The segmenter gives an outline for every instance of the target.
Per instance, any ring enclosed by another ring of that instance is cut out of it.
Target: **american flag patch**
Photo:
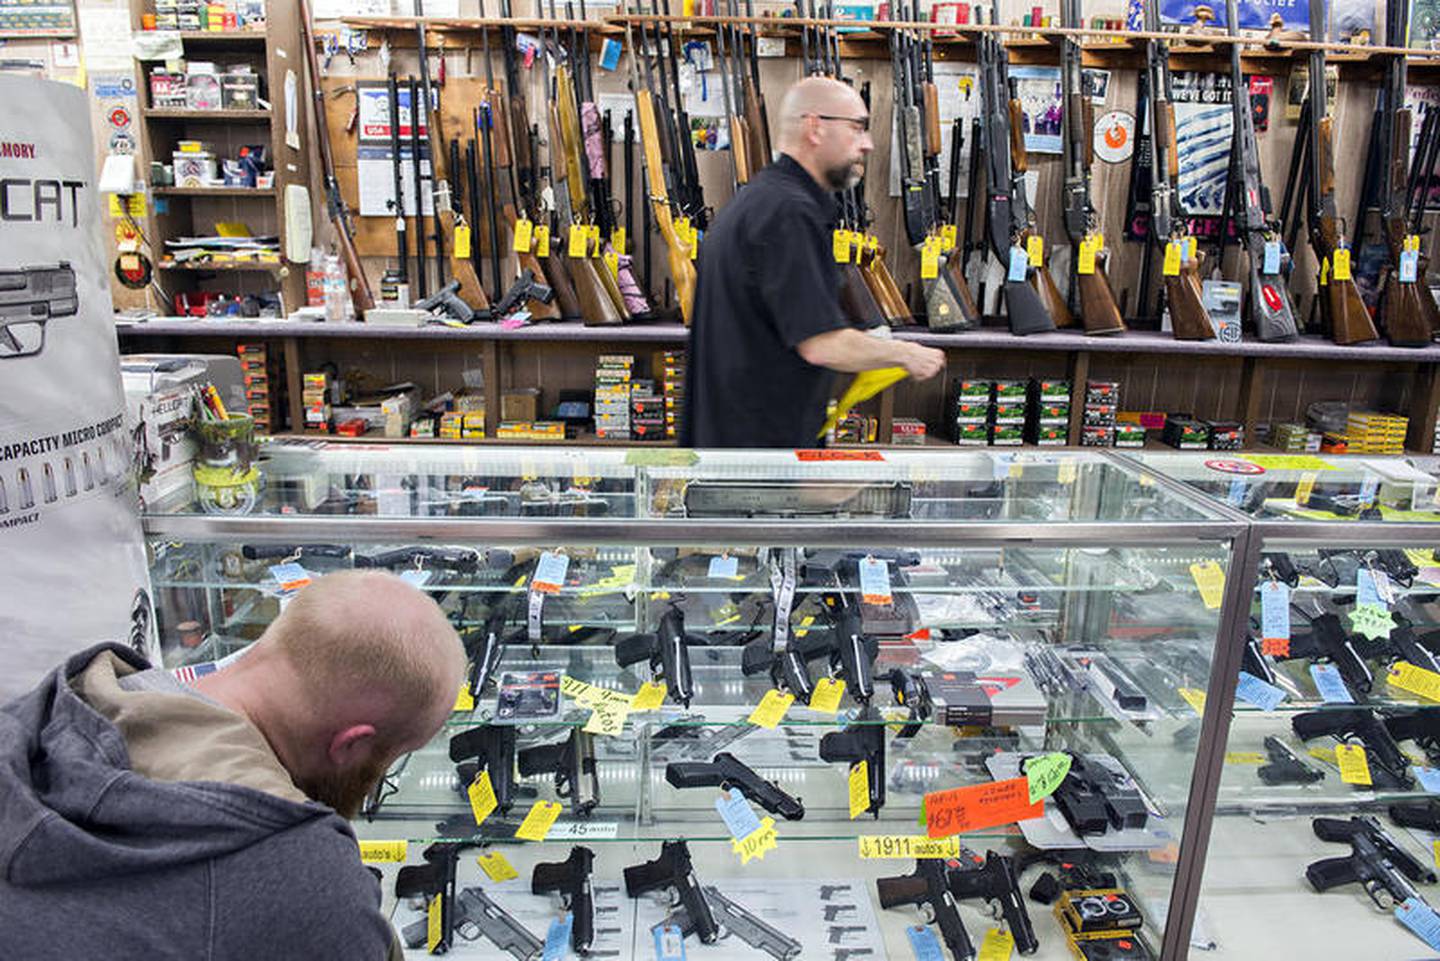
[[[217,667],[213,661],[200,664],[183,666],[175,669],[170,672],[182,683],[191,685],[199,678],[216,671]]]

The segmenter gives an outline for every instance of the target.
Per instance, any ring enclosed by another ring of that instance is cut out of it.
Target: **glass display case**
[[[234,655],[254,640],[307,579],[350,567],[390,569],[432,595],[453,622],[472,666],[451,718],[431,744],[401,760],[372,795],[356,831],[366,840],[404,842],[405,866],[446,865],[452,954],[538,958],[554,923],[574,948],[585,929],[596,957],[680,957],[673,924],[691,958],[905,958],[933,943],[955,958],[987,943],[1039,957],[1184,957],[1219,760],[1199,748],[1222,719],[1205,705],[1217,677],[1216,645],[1247,613],[1248,588],[1232,575],[1248,548],[1248,525],[1231,511],[1144,466],[1096,452],[726,452],[422,448],[273,442],[262,455],[263,487],[256,514],[222,517],[183,511],[145,518],[163,662],[174,669]],[[415,943],[426,940],[414,875],[384,862],[387,909]],[[589,870],[593,906],[545,892]],[[557,817],[540,841],[522,839],[546,815]]]
[[[1236,638],[1238,683],[1228,738],[1219,744],[1223,763],[1195,933],[1220,958],[1253,957],[1261,943],[1274,943],[1277,921],[1283,923],[1286,952],[1306,956],[1408,959],[1440,952],[1434,911],[1440,836],[1440,770],[1440,589],[1440,525],[1434,477],[1401,458],[1236,455],[1222,458],[1146,453],[1135,458],[1252,520],[1252,565],[1256,567],[1248,625]]]

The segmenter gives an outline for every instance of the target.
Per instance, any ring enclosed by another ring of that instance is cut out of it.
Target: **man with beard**
[[[832,371],[852,372],[899,365],[918,380],[935,376],[945,364],[942,351],[864,333],[846,324],[839,301],[841,278],[832,255],[836,202],[833,192],[854,186],[864,174],[866,158],[874,148],[866,105],[851,87],[832,78],[809,77],[789,88],[779,114],[779,158],[756,174],[721,211],[701,243],[687,370],[686,404],[681,433],[682,447],[815,447],[830,395]]]
[[[399,954],[391,927],[379,911],[379,886],[363,865],[349,823],[366,794],[399,756],[423,746],[447,719],[465,670],[460,640],[433,600],[406,582],[384,572],[328,574],[301,590],[253,646],[223,669],[184,671],[188,685],[166,670],[149,668],[130,648],[109,643],[78,654],[31,692],[0,708],[0,957],[381,959]]]

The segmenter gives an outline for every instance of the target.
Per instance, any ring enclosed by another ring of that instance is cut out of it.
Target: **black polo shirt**
[[[833,259],[834,199],[794,159],[782,154],[779,160],[763,169],[721,210],[701,244],[689,349],[681,443],[686,447],[816,448],[831,387],[831,371],[807,363],[795,349],[802,340],[847,326],[839,302],[841,275]]]

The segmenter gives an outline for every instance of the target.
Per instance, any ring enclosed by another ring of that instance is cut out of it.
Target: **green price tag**
[[[1024,772],[1028,781],[1029,802],[1033,804],[1037,801],[1049,796],[1061,785],[1070,770],[1072,759],[1068,753],[1058,752],[1029,759],[1024,766]]]

